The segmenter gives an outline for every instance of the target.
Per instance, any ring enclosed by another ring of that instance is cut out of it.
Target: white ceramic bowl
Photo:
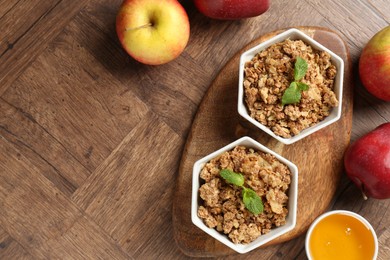
[[[343,83],[344,73],[344,61],[337,55],[304,33],[296,29],[289,29],[254,47],[243,53],[240,58],[239,71],[239,81],[238,104],[238,113],[245,119],[260,129],[264,131],[279,141],[285,144],[291,144],[325,127],[337,121],[341,116]],[[339,102],[337,107],[333,108],[329,116],[319,123],[304,130],[297,135],[290,138],[284,138],[277,135],[270,129],[251,117],[244,100],[244,88],[243,84],[244,78],[244,67],[246,62],[249,61],[259,52],[278,42],[281,42],[289,38],[293,40],[299,39],[312,46],[314,49],[326,51],[330,54],[332,63],[336,66],[337,70],[334,86],[334,91]]]
[[[332,215],[339,214],[350,216],[356,219],[362,223],[370,230],[373,237],[375,249],[374,247],[374,255],[372,259],[374,260],[377,258],[378,252],[378,240],[374,229],[368,221],[360,215],[356,213],[350,211],[344,210],[334,210],[328,212],[321,215],[312,223],[307,232],[306,237],[305,244],[306,254],[309,260],[313,259],[311,251],[309,245],[312,233],[315,228],[320,221]]]
[[[194,224],[208,234],[222,243],[239,253],[246,253],[292,230],[296,224],[297,205],[298,183],[298,170],[296,165],[249,137],[243,137],[212,153],[195,162],[193,169],[192,192],[192,198],[191,217]],[[231,150],[238,145],[252,148],[258,151],[262,151],[273,155],[290,169],[292,176],[288,194],[289,198],[288,203],[288,208],[289,212],[286,219],[286,224],[282,226],[273,229],[267,234],[262,235],[255,240],[248,244],[234,244],[226,235],[206,226],[202,220],[197,214],[198,208],[200,204],[200,199],[198,191],[200,187],[200,173],[204,165],[212,159],[225,152]]]

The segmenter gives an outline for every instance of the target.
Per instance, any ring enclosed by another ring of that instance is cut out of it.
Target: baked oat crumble
[[[288,211],[287,206],[288,198],[287,194],[291,179],[291,173],[288,167],[277,159],[273,155],[242,146],[237,146],[232,150],[224,153],[218,157],[211,160],[204,166],[200,174],[200,178],[206,182],[199,188],[199,192],[201,199],[201,204],[198,209],[198,215],[204,222],[207,226],[225,234],[235,243],[239,243],[246,244],[251,242],[261,235],[270,232],[271,229],[285,224]],[[245,184],[256,192],[261,198],[264,205],[264,210],[262,214],[255,215],[246,209],[242,200],[241,189],[235,185],[229,184],[220,176],[220,171],[224,169],[228,169],[242,174],[245,179]]]
[[[334,92],[334,80],[337,72],[336,68],[331,62],[329,52],[315,50],[301,40],[292,40],[288,39],[282,42],[274,44],[255,55],[253,59],[245,64],[244,73],[244,82],[245,102],[250,112],[250,116],[264,125],[270,128],[275,134],[285,138],[289,138],[300,133],[303,130],[321,121],[330,114],[332,108],[338,106],[338,101]],[[308,64],[308,68],[305,77],[300,81],[310,86],[308,90],[302,92],[301,102],[295,104],[291,104],[283,106],[281,101],[284,92],[289,86],[294,79],[294,64],[297,57],[303,58]]]

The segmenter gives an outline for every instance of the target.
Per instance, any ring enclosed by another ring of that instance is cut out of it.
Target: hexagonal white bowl
[[[198,227],[211,236],[232,249],[241,254],[246,253],[292,230],[296,226],[297,210],[298,178],[298,170],[296,165],[286,159],[268,148],[249,137],[243,137],[212,153],[195,162],[193,169],[192,192],[191,219],[193,223]],[[204,165],[212,159],[227,151],[231,150],[238,145],[253,148],[253,149],[274,155],[279,160],[286,165],[287,165],[291,172],[292,176],[288,193],[289,199],[287,207],[289,211],[286,220],[286,224],[282,226],[274,228],[267,234],[262,235],[255,240],[248,244],[234,244],[226,235],[206,226],[202,220],[197,214],[198,209],[201,198],[199,196],[198,191],[201,185],[200,182],[200,173]]]
[[[293,28],[285,31],[254,47],[243,53],[240,58],[239,71],[238,104],[237,108],[240,115],[255,126],[267,133],[279,141],[285,144],[291,144],[335,122],[341,117],[342,105],[343,80],[344,76],[344,61],[339,56],[299,30]],[[265,126],[250,116],[249,112],[244,100],[244,88],[243,84],[244,78],[244,67],[246,62],[251,60],[257,53],[267,48],[273,44],[288,39],[296,40],[299,39],[310,45],[315,49],[325,51],[329,53],[331,57],[331,60],[337,69],[337,72],[334,85],[334,91],[339,102],[338,106],[332,109],[330,115],[320,122],[315,125],[305,129],[297,135],[290,138],[284,138],[277,135],[269,128]]]

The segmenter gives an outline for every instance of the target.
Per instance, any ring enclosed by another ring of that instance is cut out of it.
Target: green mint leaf
[[[297,88],[301,91],[307,91],[309,89],[309,85],[306,84],[301,82],[296,82],[297,84]]]
[[[308,68],[308,65],[306,61],[302,58],[298,56],[296,59],[294,70],[294,77],[295,81],[297,81],[303,78],[305,75]]]
[[[256,215],[257,215],[263,212],[264,208],[261,198],[259,197],[255,191],[249,188],[247,188],[243,187],[243,192],[242,190],[243,197],[243,201],[246,208],[252,213]]]
[[[228,169],[224,169],[220,171],[220,174],[222,178],[223,178],[229,183],[233,184],[237,186],[243,186],[244,182],[244,178],[243,175],[234,172]]]
[[[301,98],[301,91],[299,90],[297,82],[292,82],[289,87],[290,88],[287,88],[283,94],[282,99],[282,105],[291,104],[293,104],[299,102]]]

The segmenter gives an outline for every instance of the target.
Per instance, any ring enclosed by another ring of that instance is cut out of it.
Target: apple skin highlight
[[[188,43],[190,32],[190,27],[187,13],[177,0],[125,0],[122,4],[116,18],[116,31],[122,46],[130,56],[142,63],[150,65],[160,65],[171,61],[179,56],[183,51]]]

